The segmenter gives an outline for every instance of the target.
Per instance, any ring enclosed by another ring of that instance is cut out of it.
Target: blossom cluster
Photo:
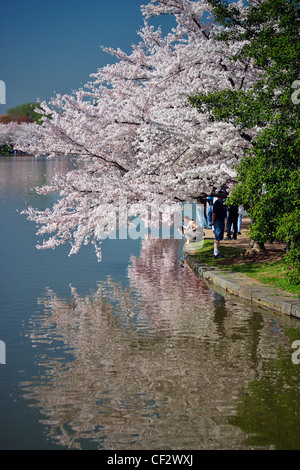
[[[188,102],[188,96],[231,87],[235,89],[250,87],[255,77],[255,70],[250,63],[234,62],[230,59],[237,51],[237,44],[225,44],[216,40],[216,36],[221,29],[212,16],[210,6],[206,0],[152,0],[140,8],[145,20],[139,32],[140,41],[132,47],[132,51],[128,54],[119,49],[103,48],[106,52],[115,56],[116,62],[101,68],[91,75],[91,81],[71,95],[57,95],[48,103],[41,103],[44,110],[43,126],[36,126],[36,132],[22,144],[22,150],[37,155],[72,155],[77,157],[77,167],[64,176],[57,175],[50,186],[38,189],[41,193],[58,192],[61,197],[51,210],[39,211],[29,208],[26,212],[29,218],[41,226],[38,235],[50,234],[50,238],[42,243],[43,248],[54,247],[67,241],[72,245],[71,253],[76,253],[82,244],[91,241],[97,245],[97,227],[108,225],[109,209],[121,197],[127,200],[131,211],[138,215],[150,204],[170,206],[197,199],[201,192],[210,192],[213,186],[220,186],[235,176],[235,168],[247,144],[240,130],[229,123],[211,122],[207,116],[198,113]],[[151,17],[165,15],[174,15],[176,26],[164,36],[162,30],[151,25]]]

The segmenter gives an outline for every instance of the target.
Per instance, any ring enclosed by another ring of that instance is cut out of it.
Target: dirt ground
[[[241,256],[242,255],[233,256],[226,260],[227,259],[222,260],[222,265],[227,263],[232,264],[232,263],[236,264],[248,262],[256,263],[261,262],[272,262],[277,260],[282,259],[285,253],[285,244],[273,241],[273,243],[265,243],[265,250],[260,251],[246,256],[247,255]],[[248,231],[250,223],[250,218],[243,218],[242,222],[241,235],[237,235],[237,240],[225,240],[226,234],[224,235],[224,239],[220,243],[220,248],[225,247],[240,248],[246,251],[249,247],[249,238]],[[214,239],[213,231],[209,229],[205,229],[205,239]]]

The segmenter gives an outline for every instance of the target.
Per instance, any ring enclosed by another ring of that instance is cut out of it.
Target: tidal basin
[[[6,364],[0,364],[0,449],[97,449],[101,450],[192,449],[299,449],[300,419],[299,381],[300,364],[292,360],[294,340],[300,340],[299,321],[253,308],[248,303],[214,290],[195,275],[183,259],[181,240],[104,240],[102,262],[98,264],[92,247],[86,246],[76,255],[68,257],[68,246],[48,251],[36,250],[36,227],[19,213],[29,205],[43,209],[53,205],[56,195],[38,196],[31,188],[46,184],[56,171],[64,173],[73,165],[73,160],[58,158],[50,161],[28,157],[0,157],[1,250],[0,263],[1,288],[0,339],[6,346]]]

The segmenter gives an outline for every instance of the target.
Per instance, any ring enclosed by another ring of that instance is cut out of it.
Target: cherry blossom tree
[[[237,52],[237,45],[220,43],[214,39],[220,28],[210,13],[210,5],[204,0],[152,0],[141,8],[145,23],[139,32],[140,40],[128,55],[120,49],[102,48],[115,57],[117,62],[99,69],[85,86],[71,95],[58,95],[49,103],[40,103],[44,111],[43,126],[36,126],[36,133],[22,143],[22,149],[35,155],[73,155],[77,157],[78,167],[64,176],[57,175],[50,186],[36,189],[41,193],[58,192],[61,197],[51,210],[39,211],[29,207],[25,213],[40,226],[39,235],[51,235],[38,248],[52,248],[68,241],[72,246],[70,254],[77,252],[82,244],[91,241],[97,248],[101,233],[108,233],[122,224],[130,224],[130,216],[138,215],[149,224],[158,222],[149,213],[149,206],[161,207],[163,221],[172,220],[171,215],[180,209],[183,202],[194,200],[202,192],[225,183],[235,175],[235,168],[246,145],[250,145],[251,137],[230,124],[210,122],[207,116],[199,114],[188,102],[188,96],[207,90],[221,90],[230,86],[235,89],[251,86],[256,73],[250,62],[234,62],[228,59]],[[165,37],[160,29],[150,24],[152,16],[175,15],[176,25]],[[117,218],[112,217],[121,198],[127,211],[117,211]],[[96,249],[99,259],[102,254]]]
[[[10,146],[12,139],[12,125],[0,124],[0,145],[4,145],[9,144]]]
[[[16,122],[12,121],[7,124],[0,123],[0,145],[10,145],[14,146],[20,141],[25,142],[29,140],[35,136],[36,132],[36,126],[26,122],[19,124]]]

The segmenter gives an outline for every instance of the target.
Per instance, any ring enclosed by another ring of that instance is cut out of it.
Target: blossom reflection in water
[[[132,257],[128,272],[129,285],[125,287],[110,277],[99,283],[96,291],[89,295],[81,295],[72,287],[70,299],[62,299],[49,289],[39,300],[40,313],[32,317],[27,334],[36,350],[36,360],[41,374],[21,384],[24,396],[31,401],[32,406],[39,408],[51,440],[66,448],[131,449],[227,449],[244,448],[242,432],[236,427],[228,424],[228,416],[234,414],[237,396],[242,387],[263,369],[264,350],[270,356],[276,353],[277,347],[271,335],[272,321],[258,313],[254,314],[250,307],[236,303],[209,289],[204,282],[196,277],[187,265],[178,263],[179,242],[168,240],[143,240],[140,257]],[[284,340],[284,333],[279,329],[276,334]]]

